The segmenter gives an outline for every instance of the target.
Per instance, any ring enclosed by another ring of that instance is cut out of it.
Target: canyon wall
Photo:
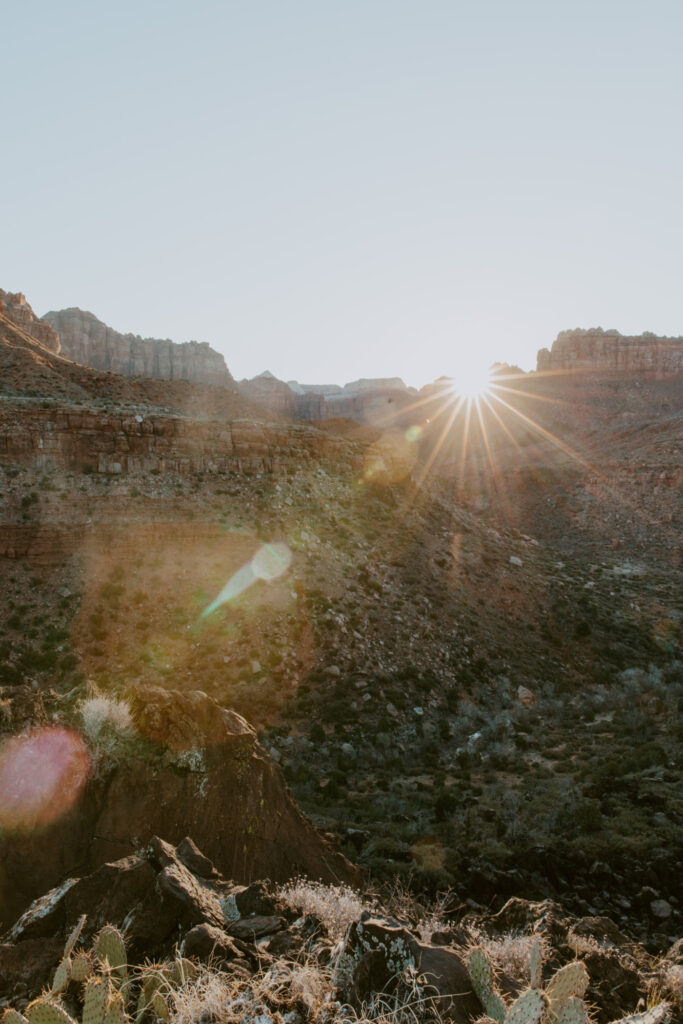
[[[550,350],[543,348],[537,353],[537,371],[552,371],[565,370],[624,371],[653,374],[662,377],[683,372],[683,337],[661,337],[648,332],[638,336],[625,336],[614,330],[603,331],[600,327],[586,330],[578,329],[563,331],[559,333]]]
[[[179,345],[167,339],[161,340],[120,333],[109,327],[91,313],[76,308],[47,312],[41,320],[56,332],[61,342],[61,353],[75,362],[101,370],[127,375],[136,375],[167,380],[183,380],[235,389],[235,383],[221,354],[215,351],[205,342],[190,341]]]
[[[303,385],[296,381],[283,382],[267,371],[249,380],[242,380],[239,384],[240,393],[245,397],[258,403],[270,412],[281,414],[308,421],[320,421],[342,417],[352,419],[368,425],[388,425],[395,422],[402,410],[413,402],[415,390],[407,388],[400,378],[361,379],[344,385]]]
[[[302,425],[286,424],[265,424],[249,420],[239,420],[218,424],[170,416],[119,415],[77,410],[50,410],[13,406],[9,403],[0,408],[0,458],[7,464],[40,466],[118,475],[133,472],[217,473],[240,472],[275,472],[304,465],[312,460],[332,458],[337,462],[360,465],[362,455],[351,442]]]
[[[36,340],[47,349],[56,354],[60,352],[60,338],[55,329],[48,323],[38,318],[22,293],[8,293],[0,288],[0,309],[16,326]]]

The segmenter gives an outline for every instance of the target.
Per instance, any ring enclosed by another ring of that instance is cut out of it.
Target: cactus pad
[[[71,978],[76,982],[83,982],[87,980],[93,972],[94,967],[92,957],[86,951],[79,951],[74,957],[71,966]]]
[[[111,998],[107,1007],[104,1019],[104,1024],[128,1024],[128,1018],[125,1011],[124,1002],[123,998],[120,992],[115,992]]]
[[[108,961],[110,968],[121,977],[125,975],[127,962],[125,946],[123,937],[119,931],[111,925],[105,925],[98,934],[94,947],[94,951],[99,958]]]
[[[43,999],[37,999],[27,1007],[26,1016],[30,1024],[76,1024],[69,1015],[60,1005],[55,1002]]]
[[[167,973],[168,980],[177,986],[181,986],[193,980],[197,974],[197,968],[191,961],[185,958],[177,958]]]
[[[65,956],[56,969],[51,990],[52,994],[56,994],[62,992],[67,986],[72,976],[72,962],[68,956]]]
[[[535,934],[530,938],[529,954],[530,988],[534,989],[538,989],[542,988],[542,970],[543,948],[543,941],[541,935]]]
[[[156,991],[151,1002],[151,1008],[157,1016],[166,1021],[168,1021],[170,1017],[170,1012],[168,1004],[165,998],[160,991]]]
[[[572,996],[562,1005],[557,1015],[557,1024],[588,1024],[588,1016],[587,1011],[582,999],[577,996]]]
[[[547,1010],[547,1000],[544,993],[537,989],[529,989],[521,994],[512,1004],[506,1013],[505,1024],[540,1024]]]
[[[668,1024],[671,1017],[671,1003],[663,1002],[642,1013],[635,1013],[622,1018],[618,1021],[613,1022],[613,1024]]]
[[[488,1016],[500,1024],[504,1024],[506,1011],[505,1004],[494,988],[492,968],[485,950],[480,947],[474,947],[468,955],[468,969],[473,988]]]
[[[9,1008],[4,1011],[2,1018],[2,1024],[28,1024],[27,1018],[17,1011],[11,1008]]]
[[[584,964],[580,961],[575,961],[558,970],[548,984],[546,992],[553,1013],[557,1015],[564,1003],[573,996],[583,997],[587,989],[589,982],[588,974]]]
[[[86,916],[85,914],[80,917],[67,939],[64,950],[64,958],[69,957],[73,950],[79,938],[86,920]]]
[[[89,980],[85,987],[82,1017],[82,1024],[103,1024],[106,1010],[109,1001],[110,989],[109,982],[97,977]]]

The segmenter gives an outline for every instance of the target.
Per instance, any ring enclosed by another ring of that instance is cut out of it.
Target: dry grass
[[[83,728],[86,735],[93,744],[101,744],[103,734],[105,730],[110,729],[117,733],[129,732],[132,728],[132,718],[129,705],[124,701],[102,695],[98,695],[83,701],[79,708],[83,722]]]
[[[287,883],[279,889],[278,893],[293,909],[305,914],[315,914],[325,925],[328,935],[335,941],[340,941],[344,936],[350,924],[359,920],[363,911],[375,909],[373,903],[362,899],[359,893],[347,886],[342,885],[336,886],[313,882],[303,879],[298,879]]]
[[[169,1024],[305,1024],[423,1024],[427,1021],[438,1024],[442,1019],[430,997],[424,995],[417,975],[405,976],[396,996],[377,995],[358,1010],[337,1002],[329,968],[312,961],[302,964],[294,964],[280,961],[267,969],[248,977],[238,972],[226,973],[211,967],[202,966],[194,980],[180,987],[171,988],[168,998],[170,1011]]]

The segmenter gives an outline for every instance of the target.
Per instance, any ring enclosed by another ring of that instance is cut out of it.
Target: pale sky
[[[38,314],[77,304],[122,332],[207,342],[223,353],[235,378],[268,369],[283,379],[343,383],[359,377],[398,376],[418,387],[473,357],[535,366],[535,352],[569,326],[616,328],[625,333],[683,334],[683,134],[681,130],[683,7],[679,0],[308,0],[58,2],[26,0],[3,7],[0,86],[3,114],[0,142],[0,288],[24,292]]]

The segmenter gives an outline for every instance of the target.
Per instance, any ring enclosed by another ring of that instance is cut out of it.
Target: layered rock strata
[[[0,289],[0,313],[4,313],[15,325],[38,342],[44,347],[55,354],[60,352],[60,338],[55,329],[48,323],[38,318],[22,293],[9,293]]]
[[[234,389],[235,384],[222,355],[211,348],[208,343],[192,341],[180,344],[164,339],[142,338],[129,333],[122,334],[109,327],[91,313],[75,308],[47,312],[41,320],[59,335],[63,355],[76,362],[97,369],[128,375],[136,375],[167,380],[186,380],[197,383],[223,386]]]
[[[389,425],[399,421],[404,410],[413,402],[415,391],[406,387],[400,378],[361,379],[344,385],[305,385],[293,380],[285,383],[266,371],[251,380],[240,380],[239,387],[242,396],[258,403],[272,413],[282,414],[308,421],[319,421],[344,417],[369,425]]]
[[[648,332],[638,336],[624,336],[615,330],[603,331],[600,327],[586,330],[578,329],[563,331],[559,333],[550,350],[543,348],[537,353],[537,371],[558,371],[589,370],[606,372],[619,371],[653,374],[662,377],[683,373],[683,337],[661,337]]]
[[[25,408],[8,403],[0,409],[0,457],[4,463],[69,469],[118,475],[133,472],[217,473],[238,472],[273,472],[302,465],[314,459],[332,458],[343,463],[358,461],[361,456],[349,442],[303,425],[262,423],[246,419],[209,423],[179,417],[141,414],[125,416],[94,411]]]

